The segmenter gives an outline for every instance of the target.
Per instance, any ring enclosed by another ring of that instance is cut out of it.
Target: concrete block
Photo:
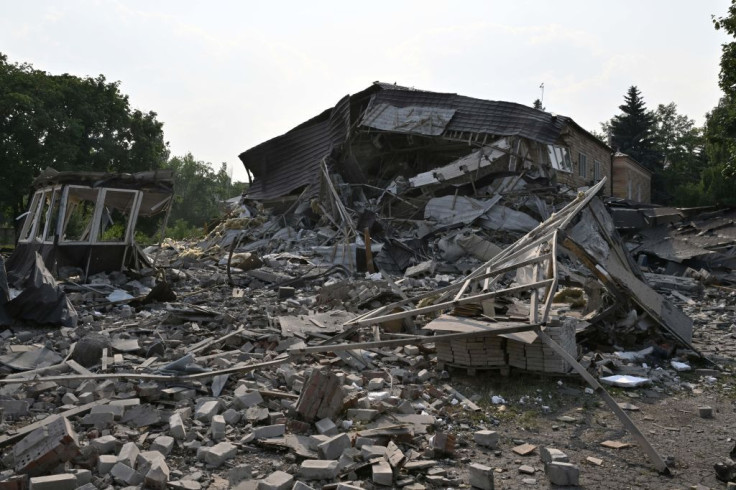
[[[240,412],[232,408],[231,408],[222,413],[225,423],[231,426],[237,424],[240,420],[242,416]]]
[[[493,469],[487,466],[477,463],[473,463],[468,466],[470,474],[470,484],[472,487],[476,487],[483,490],[494,490],[494,476]]]
[[[372,482],[378,485],[389,486],[389,487],[393,485],[393,471],[390,465],[385,461],[381,461],[377,463],[372,465]]]
[[[375,445],[376,442],[375,439],[369,437],[357,436],[355,440],[355,445],[354,443],[355,448],[362,449],[363,446],[371,445]]]
[[[421,369],[417,374],[417,379],[419,382],[423,382],[427,381],[432,377],[432,373],[429,370],[425,369]]]
[[[374,409],[347,409],[347,418],[351,420],[362,422],[369,422],[375,419],[379,415],[379,411]]]
[[[110,404],[106,405],[99,405],[91,408],[90,414],[107,413],[111,413],[115,420],[121,420],[124,414],[125,407],[121,405],[115,405]]]
[[[360,449],[364,460],[368,460],[375,457],[381,457],[385,456],[387,452],[387,448],[385,446],[373,445],[363,445]]]
[[[29,490],[74,490],[77,486],[77,480],[75,475],[68,473],[64,473],[62,474],[57,474],[30,478],[30,483]]]
[[[174,412],[169,419],[169,434],[174,438],[178,440],[182,440],[186,439],[186,429],[180,413]]]
[[[158,490],[165,490],[167,487],[167,482],[169,481],[170,471],[164,459],[154,461],[150,468],[145,475],[144,479],[144,483],[147,488],[152,488]]]
[[[79,403],[79,400],[77,396],[70,392],[64,395],[61,400],[63,404],[68,405],[75,405]]]
[[[263,403],[263,399],[259,391],[250,391],[243,385],[239,385],[234,392],[234,405],[238,408],[244,408],[246,409],[259,404]]]
[[[302,462],[299,471],[299,477],[308,480],[331,480],[337,477],[338,471],[338,461],[314,460],[306,460]]]
[[[153,450],[154,451],[148,450],[150,451],[141,451],[138,456],[136,462],[136,467],[139,472],[144,475],[154,466],[154,464],[160,461],[165,461],[166,458],[161,452]]]
[[[212,400],[203,403],[197,410],[195,414],[195,418],[203,422],[210,423],[213,417],[219,413],[220,407],[220,402],[216,400]]]
[[[346,449],[351,447],[351,440],[347,432],[333,437],[322,443],[317,446],[318,453],[321,459],[330,460],[337,460],[343,452]]]
[[[496,431],[486,430],[481,430],[474,433],[473,437],[476,444],[493,449],[497,448],[499,440],[499,435]]]
[[[698,407],[698,409],[699,417],[708,419],[713,418],[713,411],[712,407],[708,406],[702,406]]]
[[[174,438],[170,436],[160,436],[156,437],[150,447],[150,451],[157,451],[165,456],[169,455],[173,448],[174,444]]]
[[[403,347],[404,353],[407,355],[411,356],[415,356],[419,354],[420,350],[418,346],[410,345],[408,345]]]
[[[134,469],[136,464],[137,458],[140,452],[140,450],[135,442],[128,442],[123,445],[118,454],[117,458],[117,462],[121,462]]]
[[[110,413],[90,413],[81,418],[81,424],[84,426],[91,426],[99,429],[103,429],[111,427],[114,423],[114,414]]]
[[[276,471],[264,479],[258,482],[257,490],[290,490],[294,482],[294,477],[286,472],[280,471]]]
[[[274,425],[255,427],[253,430],[253,432],[255,439],[265,439],[279,437],[284,436],[286,428],[285,424],[276,424]]]
[[[540,460],[545,464],[553,462],[569,462],[569,458],[565,453],[558,449],[549,447],[542,447],[540,450]]]
[[[385,382],[383,378],[373,378],[369,380],[369,382],[366,388],[370,391],[380,390],[384,388]]]
[[[218,441],[225,437],[226,429],[226,423],[224,417],[221,415],[215,415],[212,419],[211,427],[211,431],[212,439]]]
[[[204,452],[204,461],[209,465],[216,467],[218,467],[226,461],[236,456],[237,449],[234,445],[228,442],[221,442],[207,449]]]
[[[315,426],[319,434],[330,436],[337,435],[339,432],[337,427],[332,420],[328,418],[324,418],[316,422]]]
[[[91,482],[92,476],[92,472],[88,469],[84,469],[79,468],[75,469],[68,470],[68,473],[72,474],[76,477],[76,481],[77,487],[82,486],[86,484]]]
[[[545,472],[550,482],[555,485],[562,486],[577,486],[579,483],[579,468],[574,464],[563,462],[551,462],[545,465]]]
[[[117,462],[110,471],[110,474],[116,482],[130,486],[142,484],[144,480],[144,476],[132,468],[120,462]]]
[[[100,475],[104,475],[110,472],[110,471],[117,462],[117,456],[111,455],[100,455],[98,461],[97,470]]]
[[[435,270],[436,264],[433,260],[428,260],[407,268],[405,272],[405,277],[420,277],[433,274]]]
[[[86,404],[95,401],[95,397],[93,393],[89,392],[83,392],[78,395],[79,402],[82,404]]]
[[[109,406],[115,406],[130,407],[140,405],[140,398],[127,398],[125,399],[110,400]]]
[[[106,435],[94,439],[90,441],[90,446],[95,447],[100,454],[108,454],[117,453],[122,446],[122,442],[113,436],[111,435]]]

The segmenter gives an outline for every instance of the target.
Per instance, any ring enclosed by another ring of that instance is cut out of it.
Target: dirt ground
[[[496,489],[550,488],[537,451],[528,456],[518,456],[510,449],[521,443],[555,447],[565,452],[580,469],[580,488],[591,489],[686,489],[701,486],[708,488],[725,488],[725,483],[717,481],[713,467],[716,462],[729,460],[729,454],[736,444],[736,376],[733,369],[736,349],[733,345],[735,325],[727,327],[721,322],[696,322],[693,345],[725,369],[714,377],[700,375],[695,368],[712,369],[713,365],[701,361],[693,363],[694,371],[681,373],[677,381],[633,389],[607,388],[618,404],[627,403],[638,408],[626,412],[670,467],[671,476],[659,475],[631,436],[598,396],[584,392],[587,385],[574,374],[564,378],[542,377],[513,371],[507,379],[492,372],[480,376],[470,377],[460,372],[452,373],[451,384],[468,397],[476,396],[483,412],[470,415],[467,410],[456,409],[450,418],[462,436],[457,459],[481,463],[496,469]],[[496,430],[502,436],[499,450],[483,450],[472,442],[472,432],[482,426]],[[457,461],[447,461],[448,472],[458,474],[462,481],[468,481]],[[600,445],[608,439],[631,444],[626,449],[610,449]],[[698,408],[705,406],[713,408],[713,418],[700,418]],[[535,475],[519,474],[521,464],[535,467]],[[490,400],[492,395],[502,396],[509,403],[495,406]],[[585,460],[589,457],[600,458],[603,462],[599,467]],[[732,297],[726,299],[726,310],[732,310],[735,303]],[[494,418],[499,422],[495,428],[490,426]]]

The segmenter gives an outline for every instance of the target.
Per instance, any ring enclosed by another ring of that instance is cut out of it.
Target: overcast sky
[[[81,76],[104,74],[110,81],[119,80],[133,107],[158,114],[173,156],[191,152],[195,158],[234,169],[234,179],[246,180],[238,153],[284,132],[336,103],[344,95],[360,91],[376,80],[424,89],[531,105],[541,95],[540,84],[544,83],[544,104],[548,111],[569,116],[588,130],[600,131],[600,122],[615,116],[629,86],[638,85],[649,108],[675,101],[680,111],[702,124],[704,114],[716,104],[720,95],[717,85],[721,44],[729,39],[712,27],[711,14],[724,15],[730,3],[726,0],[507,1],[461,1],[283,2],[209,1],[0,0],[0,50],[13,62],[28,62],[53,74],[68,73]]]

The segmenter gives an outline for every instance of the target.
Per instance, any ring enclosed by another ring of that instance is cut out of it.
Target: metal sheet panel
[[[438,136],[442,134],[455,113],[455,109],[435,107],[413,106],[397,107],[385,103],[375,105],[365,112],[361,125],[381,130],[404,133],[413,133],[434,136]]]

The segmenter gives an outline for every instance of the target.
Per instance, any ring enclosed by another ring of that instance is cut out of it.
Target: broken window
[[[550,164],[554,169],[566,172],[572,172],[572,164],[570,154],[568,149],[564,147],[552,145],[548,145],[547,147]]]
[[[579,152],[578,167],[578,172],[580,177],[586,178],[587,176],[587,156],[581,152]]]
[[[91,188],[71,186],[67,188],[67,201],[62,228],[61,239],[62,242],[89,242],[91,236],[93,221],[99,190]]]
[[[61,188],[55,188],[53,191],[51,206],[47,228],[44,237],[44,241],[49,242],[53,242],[57,231],[59,219],[59,214],[62,192]]]
[[[137,191],[119,190],[106,190],[104,196],[104,203],[100,217],[99,228],[98,241],[103,242],[125,242],[127,236],[130,223],[131,211],[134,207],[137,196]]]
[[[33,235],[33,229],[36,222],[36,217],[38,210],[39,204],[42,204],[43,191],[39,191],[34,194],[29,210],[26,214],[25,221],[21,232],[19,241],[24,242],[29,241],[29,237]]]
[[[36,217],[37,224],[34,231],[34,240],[39,242],[43,241],[50,205],[52,194],[52,190],[46,190],[42,194],[37,217]]]

